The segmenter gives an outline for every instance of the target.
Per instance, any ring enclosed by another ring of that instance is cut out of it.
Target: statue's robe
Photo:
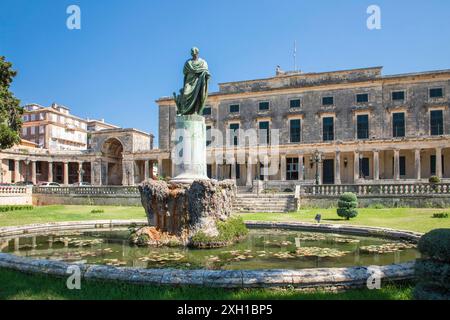
[[[208,80],[210,76],[207,63],[204,59],[199,58],[196,60],[190,59],[185,63],[183,71],[184,75],[184,86],[182,92],[182,98],[181,105],[182,109],[179,113],[184,115],[197,114],[201,114],[208,95]]]

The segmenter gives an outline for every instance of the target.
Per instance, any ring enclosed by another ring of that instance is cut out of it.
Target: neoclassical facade
[[[430,176],[437,176],[443,179],[450,179],[450,114],[449,110],[450,86],[450,70],[383,76],[381,67],[319,73],[279,72],[272,78],[224,83],[219,84],[219,92],[211,93],[204,113],[208,128],[223,132],[222,136],[210,136],[208,144],[208,175],[218,179],[234,178],[239,186],[250,186],[259,179],[269,183],[311,184],[317,180],[321,184],[416,183],[428,181]],[[164,158],[163,175],[171,176],[170,152],[174,145],[170,138],[175,128],[176,105],[170,97],[163,97],[157,101],[159,108],[159,149],[170,157]],[[257,145],[248,143],[247,134],[253,130],[257,132]],[[278,153],[272,155],[273,140],[277,140]],[[279,169],[270,172],[263,169],[270,167]],[[226,155],[222,160],[220,154]]]

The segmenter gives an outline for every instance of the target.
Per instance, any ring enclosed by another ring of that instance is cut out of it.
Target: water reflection
[[[38,235],[9,239],[0,239],[0,247],[2,252],[8,252],[27,257],[71,262],[95,264],[104,264],[116,266],[129,266],[143,268],[197,268],[220,269],[291,269],[358,266],[365,265],[383,265],[414,260],[421,256],[415,248],[395,246],[395,241],[376,238],[370,238],[320,233],[315,233],[279,230],[252,230],[247,238],[241,242],[225,248],[202,250],[198,250],[183,248],[168,248],[136,247],[128,244],[128,230],[118,229],[104,231],[91,231],[83,233],[69,233]],[[382,247],[384,244],[394,251],[369,253],[361,249],[369,246]]]

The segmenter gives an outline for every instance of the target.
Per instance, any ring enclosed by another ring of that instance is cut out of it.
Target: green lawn
[[[58,205],[54,206],[50,206],[36,207],[32,210],[12,211],[13,212],[0,213],[0,226],[24,225],[29,224],[53,222],[75,221],[90,220],[104,220],[115,219],[119,220],[124,219],[146,219],[145,212],[142,207],[99,206],[67,206]],[[92,213],[90,212],[95,209],[99,209],[104,211],[104,213]]]
[[[133,285],[121,283],[99,282],[93,281],[81,283],[81,290],[67,290],[64,279],[38,275],[29,275],[3,269],[0,273],[0,300],[46,300],[63,299],[74,300],[78,299],[89,300],[106,299],[104,300],[121,299],[138,300],[149,299],[156,300],[160,299],[181,300],[213,300],[220,299],[231,300],[254,299],[281,299],[338,300],[411,300],[413,287],[411,284],[384,285],[381,290],[353,290],[337,293],[317,292],[307,293],[293,290],[247,289],[228,290],[222,289],[185,287],[166,287]]]
[[[415,231],[420,232],[426,232],[438,228],[450,228],[450,219],[438,219],[432,218],[433,213],[449,211],[449,209],[428,209],[406,208],[396,208],[392,209],[359,209],[359,216],[349,221],[344,220],[337,216],[335,209],[307,209],[294,213],[282,213],[270,214],[266,213],[244,214],[244,219],[248,221],[256,220],[267,221],[295,221],[314,222],[314,218],[317,213],[322,213],[322,223],[366,225],[369,226],[376,226]],[[145,213],[142,207],[97,206],[96,206],[47,206],[43,207],[36,207],[32,210],[17,211],[4,213],[0,213],[0,226],[24,225],[26,224],[69,221],[89,220],[128,219],[145,219]],[[94,209],[101,209],[105,213],[90,213]]]
[[[322,223],[333,224],[346,224],[372,226],[415,231],[424,233],[437,228],[450,228],[450,218],[444,219],[437,219],[432,217],[433,213],[444,212],[448,212],[450,209],[434,209],[404,208],[382,209],[369,209],[365,208],[357,210],[359,213],[357,217],[348,221],[341,218],[336,214],[336,209],[308,209],[302,210],[296,213],[278,214],[257,213],[253,214],[247,214],[243,215],[244,219],[248,221],[294,221],[313,222],[317,213],[322,214]]]

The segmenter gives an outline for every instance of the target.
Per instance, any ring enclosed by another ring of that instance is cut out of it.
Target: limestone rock
[[[185,184],[179,184],[162,181],[148,181],[139,187],[141,195],[141,201],[146,213],[149,226],[155,227],[159,232],[166,233],[180,237],[184,242],[188,243],[190,238],[201,230],[205,235],[213,237],[218,235],[217,224],[218,221],[225,221],[231,216],[232,210],[232,204],[236,194],[236,187],[234,181],[228,180],[219,182],[214,180],[198,180],[189,185]]]

